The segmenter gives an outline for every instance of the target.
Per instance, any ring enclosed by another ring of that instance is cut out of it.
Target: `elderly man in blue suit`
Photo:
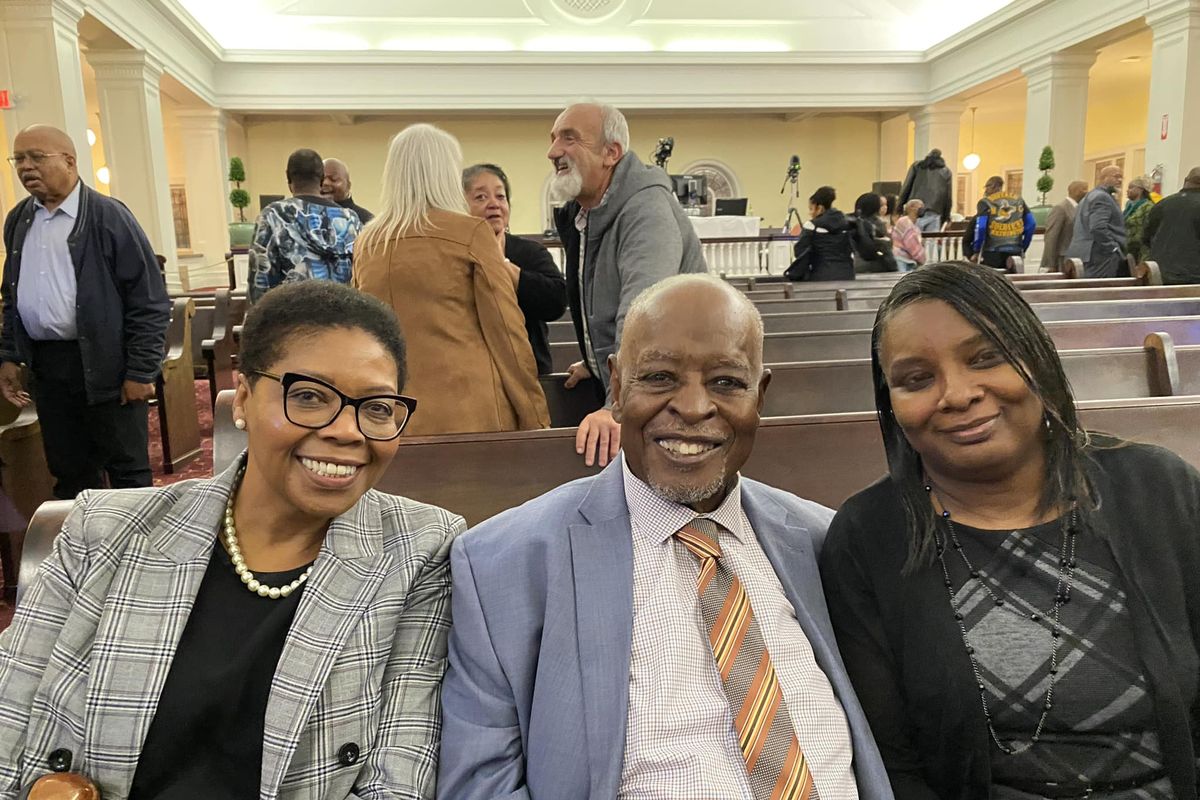
[[[832,511],[737,474],[751,453],[770,373],[762,367],[762,320],[746,297],[714,276],[682,275],[662,281],[641,294],[631,307],[620,352],[609,364],[624,455],[595,477],[575,481],[482,524],[456,542],[452,554],[454,588],[449,670],[444,685],[439,797],[456,799],[711,798],[814,800],[891,800],[886,772],[836,648],[819,579],[817,558]]]

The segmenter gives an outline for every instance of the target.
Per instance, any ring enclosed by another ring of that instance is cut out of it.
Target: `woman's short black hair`
[[[482,173],[490,173],[499,179],[502,183],[504,187],[506,197],[511,205],[511,190],[508,178],[503,169],[496,165],[491,163],[478,163],[464,169],[462,181],[464,193],[468,190],[472,182]]]
[[[377,299],[344,285],[328,280],[313,279],[284,284],[269,291],[247,313],[241,338],[240,370],[252,384],[257,378],[256,371],[269,371],[282,357],[287,346],[298,338],[336,328],[361,330],[376,339],[393,358],[397,367],[397,389],[402,392],[406,379],[406,344],[394,310]]]
[[[810,204],[822,206],[827,209],[832,208],[836,198],[836,190],[830,186],[821,186],[810,196],[809,200]]]
[[[855,214],[861,218],[868,218],[878,216],[882,208],[882,199],[879,194],[869,192],[859,196],[855,203]]]
[[[948,304],[994,344],[1044,405],[1045,413],[1046,472],[1039,508],[1043,513],[1077,501],[1082,514],[1092,500],[1084,470],[1089,435],[1080,427],[1073,394],[1053,342],[1040,320],[1012,283],[991,268],[965,262],[943,262],[921,268],[900,279],[878,310],[873,329],[871,359],[877,412],[890,473],[905,508],[909,539],[907,571],[934,561],[936,544],[936,519],[927,491],[920,455],[912,448],[893,414],[890,393],[880,359],[880,345],[891,318],[902,309],[918,301],[939,300]]]

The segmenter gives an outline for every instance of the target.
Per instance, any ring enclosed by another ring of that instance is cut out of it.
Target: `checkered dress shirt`
[[[633,538],[633,630],[626,746],[618,797],[624,799],[703,797],[709,800],[754,800],[734,730],[732,715],[704,629],[697,588],[699,562],[672,535],[697,515],[692,509],[660,498],[622,463]],[[725,528],[720,537],[723,556],[745,587],[781,684],[784,697],[821,800],[856,800],[858,796],[852,765],[852,745],[847,720],[826,676],[817,664],[810,645],[781,586],[741,507],[740,483],[733,486],[718,509],[705,515]]]

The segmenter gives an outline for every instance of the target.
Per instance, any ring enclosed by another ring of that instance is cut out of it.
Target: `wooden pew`
[[[231,313],[232,302],[230,290],[222,288],[217,290],[212,315],[212,323],[209,327],[208,334],[200,342],[200,355],[203,360],[209,389],[211,407],[215,410],[218,391],[235,388],[234,373],[234,344],[232,332]]]
[[[555,373],[538,377],[547,402],[552,428],[577,427],[584,417],[603,406],[598,397],[598,381],[593,378],[586,378],[571,389],[566,389],[563,384],[568,376],[564,373]]]
[[[844,360],[766,364],[772,374],[762,415],[769,417],[868,411],[874,408],[874,395],[869,357]],[[1173,387],[1167,375],[1180,371],[1173,362],[1174,351],[1154,342],[1164,337],[1152,333],[1142,347],[1063,351],[1060,355],[1077,400],[1121,399],[1189,393]],[[542,376],[541,382],[550,410],[552,427],[576,427],[587,414],[601,407],[590,385],[564,389],[565,374]],[[1194,392],[1200,394],[1200,384]]]
[[[34,405],[19,409],[0,396],[0,486],[23,518],[28,521],[40,505],[53,497],[53,479],[46,464],[40,425]],[[4,597],[9,604],[15,601],[19,562],[24,532],[19,530],[0,530],[0,568],[5,576]]]
[[[196,408],[191,343],[191,320],[195,310],[194,301],[189,298],[177,298],[173,303],[171,319],[166,335],[167,349],[161,373],[156,382],[156,397],[165,472],[172,473],[199,455],[201,451],[201,441],[198,412]]]
[[[784,284],[775,284],[768,287],[751,290],[744,290],[744,294],[752,300],[791,299],[794,295],[794,287],[789,283]]]
[[[1095,288],[1039,289],[1022,290],[1022,297],[1031,304],[1058,302],[1091,302],[1107,300],[1134,300],[1200,298],[1200,285],[1177,285],[1173,286],[1131,286]],[[794,299],[754,301],[761,314],[832,310],[876,309],[888,293],[868,289],[859,291],[836,290],[833,298],[823,294],[801,296],[798,292]]]
[[[1163,317],[1114,320],[1070,320],[1047,322],[1045,326],[1059,351],[1080,349],[1139,346],[1148,334],[1163,332],[1171,336],[1176,344],[1200,344],[1200,317]],[[764,362],[771,363],[834,360],[870,357],[871,330],[853,331],[826,331],[766,334],[764,338]]]
[[[808,362],[767,365],[773,374],[766,395],[763,415],[770,417],[869,411],[875,408],[874,391],[869,357],[839,361]],[[1175,369],[1174,354],[1148,343],[1143,347],[1064,351],[1059,354],[1077,400],[1110,400],[1169,396],[1176,393],[1165,376]]]
[[[598,471],[587,467],[574,450],[575,429],[553,429],[544,431],[406,438],[392,464],[377,485],[379,489],[435,504],[463,515],[472,525],[569,481]],[[885,464],[875,412],[764,418],[744,474],[833,507],[884,473]],[[1200,427],[1200,396],[1079,401],[1084,427],[1170,448],[1190,463],[1200,468],[1200,438],[1191,434]],[[224,469],[244,447],[245,435],[233,428],[229,411],[233,393],[221,393],[214,443],[214,469]]]
[[[1033,309],[1042,321],[1073,319],[1118,319],[1138,317],[1200,316],[1200,298],[1164,298],[1138,301],[1108,300],[1104,301],[1070,301],[1034,304]],[[775,313],[763,315],[765,333],[814,330],[849,330],[871,328],[877,311],[869,309],[860,310]],[[575,343],[575,332],[571,322],[556,321],[549,324],[549,340],[553,343]]]

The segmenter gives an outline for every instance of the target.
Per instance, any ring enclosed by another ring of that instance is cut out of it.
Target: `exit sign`
[[[11,99],[9,90],[0,89],[0,109],[7,109],[11,108]]]

